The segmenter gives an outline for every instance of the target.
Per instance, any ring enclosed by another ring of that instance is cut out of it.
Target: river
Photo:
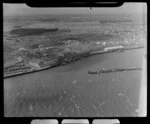
[[[123,52],[113,53],[100,54],[91,56],[81,60],[76,61],[66,65],[42,71],[6,79],[4,79],[4,116],[11,117],[25,117],[32,117],[36,116],[41,117],[122,117],[139,116],[139,102],[140,90],[142,83],[146,84],[146,80],[142,81],[141,76],[143,71],[139,70],[131,71],[127,71],[112,73],[107,73],[99,75],[92,75],[88,74],[89,69],[93,71],[104,68],[108,69],[113,68],[122,68],[143,67],[143,61],[145,58],[145,49],[136,49],[132,50],[128,50]],[[144,85],[145,87],[148,85]]]

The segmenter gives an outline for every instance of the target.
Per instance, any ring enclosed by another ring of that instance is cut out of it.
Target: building
[[[33,67],[40,68],[43,63],[44,65],[44,62],[39,59],[33,59],[29,61],[29,65],[31,65]]]
[[[67,52],[72,52],[71,48],[67,47],[65,48],[64,49],[65,54]]]
[[[123,48],[123,46],[119,45],[121,46],[113,46],[105,48],[104,47],[104,51],[112,50],[117,49]]]
[[[29,60],[29,65],[33,66],[34,67],[40,68],[39,63],[34,62],[30,61]]]
[[[19,55],[16,59],[20,62],[23,61],[23,58],[20,56]]]
[[[99,41],[97,41],[96,44],[99,45],[102,43]]]
[[[58,64],[57,59],[53,59],[55,60],[50,60],[44,63],[47,65],[50,66],[57,64]]]
[[[12,66],[18,62],[16,59],[12,59],[4,62],[4,67]]]
[[[23,47],[21,48],[19,48],[18,51],[26,51],[27,49]]]
[[[106,42],[103,42],[102,45],[105,46],[106,44]]]
[[[56,55],[59,57],[64,57],[64,53],[62,52],[60,52]]]

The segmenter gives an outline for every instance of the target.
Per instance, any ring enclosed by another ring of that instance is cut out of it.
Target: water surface
[[[137,116],[138,114],[140,90],[141,83],[141,79],[142,71],[138,70],[134,71],[127,71],[114,73],[110,73],[99,75],[92,75],[88,74],[89,69],[93,71],[104,68],[128,68],[137,67],[142,68],[142,63],[144,55],[144,49],[140,49],[138,50],[131,50],[123,52],[115,53],[111,53],[95,55],[81,60],[73,62],[67,65],[34,73],[7,79],[4,80],[4,112],[5,116],[38,116],[55,117],[59,116],[66,117],[93,117],[106,117],[119,116],[123,117],[130,116]]]

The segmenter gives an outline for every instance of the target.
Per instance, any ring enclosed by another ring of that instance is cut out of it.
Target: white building
[[[72,51],[71,48],[67,47],[65,49],[64,47],[64,52],[71,52]]]
[[[99,45],[102,43],[99,41],[97,41],[96,44]]]
[[[19,48],[18,51],[26,51],[27,49],[23,47],[21,48]]]
[[[16,59],[20,62],[23,61],[23,58],[20,56],[19,55]]]
[[[105,46],[106,44],[106,42],[104,42],[101,44]]]
[[[117,49],[123,48],[123,46],[119,45],[121,46],[113,46],[105,48],[104,47],[104,51],[112,50]]]
[[[35,67],[40,68],[39,64],[34,62],[30,62],[29,60],[29,63],[30,65]]]
[[[34,59],[29,61],[29,65],[31,65],[33,67],[40,68],[40,63],[41,65],[42,61],[38,59]]]

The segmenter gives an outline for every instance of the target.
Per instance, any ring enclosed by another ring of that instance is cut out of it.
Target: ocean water
[[[91,56],[87,58],[73,62],[67,65],[62,66],[34,73],[11,78],[7,79],[4,79],[4,115],[10,117],[21,116],[34,117],[32,116],[47,117],[131,117],[139,115],[139,105],[140,88],[143,83],[147,84],[141,80],[142,70],[130,71],[119,72],[113,73],[107,73],[99,75],[91,75],[87,72],[91,70],[94,71],[104,68],[121,68],[143,67],[143,59],[145,59],[145,53],[144,49],[135,49],[122,52],[102,54]],[[144,85],[145,87],[148,85]]]

